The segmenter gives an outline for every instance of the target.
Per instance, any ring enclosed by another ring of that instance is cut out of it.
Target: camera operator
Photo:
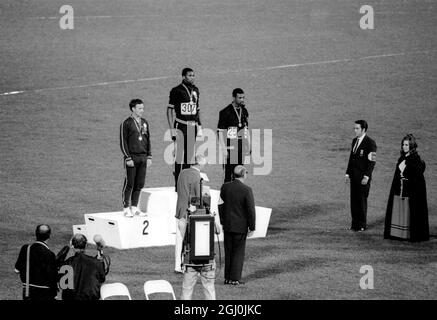
[[[205,299],[210,300],[215,300],[215,289],[214,285],[216,264],[214,259],[203,261],[185,261],[181,254],[186,251],[182,249],[182,244],[183,240],[186,236],[187,229],[188,215],[193,213],[198,209],[191,203],[192,197],[201,199],[200,195],[201,191],[200,183],[201,179],[200,173],[207,163],[206,159],[203,155],[199,154],[195,156],[195,164],[181,172],[178,179],[178,185],[177,189],[178,197],[176,213],[176,217],[178,220],[178,234],[176,246],[176,259],[175,272],[184,272],[181,300],[191,300],[194,288],[199,277],[201,278]],[[215,231],[217,234],[220,232],[219,225],[215,225]]]
[[[97,245],[98,255],[95,257],[90,256],[85,253],[85,249],[87,245],[87,238],[81,234],[75,234],[71,240],[72,247],[75,251],[75,255],[65,260],[64,265],[68,265],[72,267],[74,280],[74,285],[73,289],[64,289],[62,293],[62,300],[99,300],[100,296],[100,290],[101,284],[105,281],[105,277],[109,270],[108,258],[103,255],[102,251],[103,245],[103,241],[100,236],[100,241],[96,241],[97,235],[94,239]]]
[[[181,300],[191,300],[195,286],[200,276],[203,289],[203,293],[206,300],[216,300],[215,288],[214,284],[216,275],[216,263],[214,258],[209,260],[207,264],[203,264],[201,263],[197,264],[196,261],[192,261],[189,265],[184,265],[184,271],[182,289]],[[215,233],[220,235],[220,226],[215,222]],[[184,235],[185,230],[181,230]]]
[[[179,175],[177,186],[177,196],[176,213],[177,223],[175,253],[175,273],[182,273],[181,264],[182,245],[187,221],[187,211],[189,208],[190,197],[200,197],[200,181],[201,177],[200,173],[204,168],[207,162],[206,158],[200,154],[195,155],[195,163],[189,168],[183,169]]]

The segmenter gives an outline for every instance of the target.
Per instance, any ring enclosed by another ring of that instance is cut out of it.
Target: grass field
[[[239,86],[245,90],[252,128],[273,128],[273,169],[269,176],[249,176],[248,183],[253,189],[257,205],[273,208],[267,238],[248,240],[243,275],[248,285],[236,288],[223,285],[223,269],[216,283],[217,298],[225,299],[435,299],[437,295],[437,129],[437,37],[437,0],[409,0],[365,1],[375,9],[375,30],[361,30],[359,26],[361,1],[247,0],[149,0],[72,0],[67,2],[75,9],[74,30],[61,30],[59,25],[61,1],[52,0],[28,1],[2,0],[0,4],[0,149],[0,299],[21,299],[20,282],[12,270],[20,246],[32,240],[36,223],[49,223],[54,234],[49,244],[56,253],[71,237],[71,226],[82,222],[84,213],[120,210],[123,172],[118,139],[118,125],[129,114],[128,101],[138,96],[146,102],[145,116],[150,121],[154,162],[146,177],[146,187],[172,185],[172,168],[164,162],[163,153],[168,144],[162,140],[168,124],[165,115],[169,90],[180,82],[180,72],[185,65],[194,68],[201,95],[201,114],[204,127],[216,129],[219,110],[230,102],[232,89]],[[431,241],[415,244],[382,240],[385,208],[401,138],[407,133],[414,133],[418,140],[420,154],[427,164],[425,175],[427,183]],[[360,234],[345,231],[350,222],[348,188],[343,184],[354,121],[361,118],[369,121],[369,135],[376,140],[378,147],[377,163],[369,199],[368,231]],[[182,278],[173,273],[173,246],[119,251],[108,248],[113,264],[107,282],[123,282],[128,286],[134,299],[143,299],[142,284],[149,279],[168,279],[180,296]],[[370,265],[374,268],[375,286],[374,290],[362,290],[359,286],[361,265]],[[221,169],[218,165],[207,168],[213,189],[220,187]],[[202,298],[199,285],[194,297]]]

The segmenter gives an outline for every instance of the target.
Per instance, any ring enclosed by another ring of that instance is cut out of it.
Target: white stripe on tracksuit
[[[120,128],[120,144],[122,152],[125,158],[124,157],[123,164],[124,168],[125,176],[124,182],[122,190],[122,198],[123,206],[125,203],[125,192],[127,184],[127,172],[126,161],[131,159],[125,148],[124,139],[124,122],[127,120],[125,120],[121,123]]]

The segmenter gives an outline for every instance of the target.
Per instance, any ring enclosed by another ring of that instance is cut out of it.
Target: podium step
[[[170,233],[168,221],[167,217],[156,215],[150,215],[146,217],[135,216],[131,218],[125,217],[122,211],[117,212],[113,212],[85,214],[85,219],[87,236],[91,243],[94,235],[98,234],[102,236],[107,246],[123,249],[154,246],[175,245],[175,235]]]
[[[73,225],[73,233],[81,233],[86,235],[89,242],[94,244],[93,237],[97,234],[102,236],[107,246],[122,249],[157,246],[175,245],[176,239],[176,235],[177,219],[175,218],[177,195],[173,187],[161,187],[157,188],[146,188],[142,189],[138,206],[140,210],[147,213],[147,217],[142,217],[136,216],[132,218],[125,217],[122,211],[85,214],[85,225]],[[256,229],[253,235],[249,239],[266,237],[272,209],[258,206],[256,206]],[[211,212],[216,213],[215,220],[220,225],[218,210],[219,190],[214,190],[209,190],[211,198]],[[219,236],[219,241],[223,241],[223,231]],[[217,236],[213,237],[217,242]]]

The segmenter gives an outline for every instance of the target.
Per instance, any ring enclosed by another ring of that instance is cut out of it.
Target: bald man
[[[105,280],[105,269],[104,260],[87,255],[85,252],[87,244],[87,238],[81,234],[75,234],[71,240],[71,244],[75,251],[75,255],[69,258],[64,263],[71,266],[73,270],[74,280],[74,289],[66,289],[62,291],[62,300],[100,300],[100,289],[101,285]]]
[[[50,225],[42,224],[37,226],[35,232],[36,242],[22,246],[17,260],[15,266],[15,272],[18,273],[23,285],[23,300],[54,300],[57,294],[57,275],[56,256],[48,247],[47,242],[51,235],[51,230]]]
[[[244,261],[246,240],[247,236],[251,236],[255,229],[255,207],[253,194],[251,188],[245,184],[248,172],[246,168],[241,165],[237,165],[234,170],[234,181],[225,183],[221,187],[219,203],[219,211],[220,221],[223,227],[224,233],[225,265],[225,284],[239,285],[244,283],[241,279],[242,270]]]

